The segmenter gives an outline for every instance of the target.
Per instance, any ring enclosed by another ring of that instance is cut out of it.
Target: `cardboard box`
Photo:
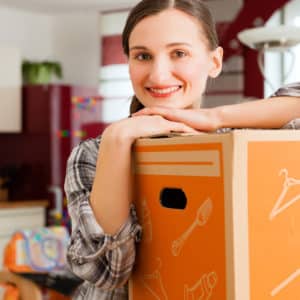
[[[131,300],[208,300],[294,300],[300,298],[300,200],[300,140],[300,131],[286,130],[236,130],[225,134],[206,134],[198,136],[146,139],[139,139],[134,147],[136,172],[135,178],[136,194],[135,199],[139,220],[143,227],[143,237],[138,249],[135,269],[130,283],[129,290]]]

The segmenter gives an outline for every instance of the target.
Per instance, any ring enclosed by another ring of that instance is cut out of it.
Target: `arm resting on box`
[[[148,115],[160,115],[169,120],[182,122],[200,131],[212,132],[222,128],[252,128],[269,129],[282,128],[292,120],[300,118],[300,82],[281,87],[271,98],[250,101],[236,104],[220,106],[213,108],[202,108],[178,109],[159,107],[153,107],[145,108],[133,115],[135,116]]]
[[[135,243],[139,238],[139,234],[141,229],[137,222],[135,211],[133,204],[130,208],[129,216],[124,224],[113,234],[109,234],[105,232],[97,220],[90,204],[90,196],[96,169],[96,163],[98,150],[98,146],[95,140],[91,140],[82,143],[73,150],[68,161],[65,188],[68,200],[68,208],[72,223],[72,229],[71,240],[68,249],[68,262],[71,269],[76,275],[98,287],[106,290],[110,290],[120,286],[126,282],[130,276],[135,258]]]

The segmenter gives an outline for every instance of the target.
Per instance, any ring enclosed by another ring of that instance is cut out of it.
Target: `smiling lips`
[[[153,97],[168,97],[175,93],[181,89],[181,86],[173,86],[171,87],[167,87],[163,88],[157,87],[152,87],[146,88]]]

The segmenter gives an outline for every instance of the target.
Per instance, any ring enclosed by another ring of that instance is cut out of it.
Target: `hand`
[[[132,115],[133,117],[140,116],[144,116],[149,115],[147,116],[157,115],[161,116],[170,121],[183,123],[190,127],[200,131],[210,132],[215,130],[221,127],[217,109],[179,109],[160,107],[148,107],[150,108],[145,108],[137,112]]]
[[[108,133],[111,135],[122,137],[132,142],[136,139],[142,137],[149,137],[162,134],[169,134],[175,132],[181,133],[200,134],[200,132],[191,127],[186,124],[167,119],[160,115],[137,115],[114,123],[108,127],[105,131],[106,136]]]

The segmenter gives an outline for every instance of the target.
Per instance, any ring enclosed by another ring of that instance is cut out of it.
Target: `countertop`
[[[21,201],[0,201],[0,209],[18,208],[35,207],[46,207],[49,205],[49,201],[47,200],[23,200]]]

